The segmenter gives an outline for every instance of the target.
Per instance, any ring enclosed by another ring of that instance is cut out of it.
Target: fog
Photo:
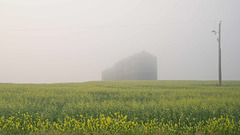
[[[158,80],[218,80],[218,46],[217,37],[210,31],[214,30],[218,31],[218,22],[222,19],[222,72],[223,80],[240,80],[240,14],[240,0],[86,0],[88,1],[76,0],[0,0],[0,83],[45,83],[68,82],[79,82],[101,80],[101,72],[106,69],[113,66],[116,62],[122,59],[144,50],[158,57]]]

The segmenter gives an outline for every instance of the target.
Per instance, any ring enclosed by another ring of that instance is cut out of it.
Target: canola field
[[[120,134],[151,134],[170,134],[174,135],[179,134],[195,134],[199,135],[208,134],[212,135],[219,134],[225,135],[226,134],[236,135],[240,134],[240,81],[224,81],[222,87],[217,86],[217,81],[95,81],[97,82],[74,83],[44,84],[0,84],[0,134]]]

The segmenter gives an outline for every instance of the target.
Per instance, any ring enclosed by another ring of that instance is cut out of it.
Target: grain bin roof
[[[142,52],[138,53],[135,54],[122,59],[122,60],[119,61],[114,64],[114,66],[103,71],[104,72],[110,71],[115,69],[114,68],[114,67],[120,64],[120,65],[127,62],[132,61],[130,60],[134,59],[138,58],[136,59],[141,58],[155,58],[156,60],[157,57],[145,51],[140,51]]]
[[[143,51],[141,52],[131,56],[129,56],[135,58],[138,57],[151,57],[155,58],[157,57],[145,51]]]
[[[141,51],[143,52],[137,53],[135,54],[127,57],[121,60],[114,64],[116,65],[130,60],[136,58],[157,58],[157,57],[145,51]]]

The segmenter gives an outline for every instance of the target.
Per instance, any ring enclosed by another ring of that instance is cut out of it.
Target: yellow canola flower
[[[114,116],[110,117],[110,116],[105,117],[102,113],[99,118],[89,117],[91,118],[83,118],[79,120],[73,118],[69,116],[65,117],[63,121],[59,120],[56,122],[52,122],[49,120],[42,117],[38,117],[35,119],[28,119],[20,117],[14,116],[10,117],[6,119],[2,115],[0,122],[0,131],[3,129],[11,131],[16,130],[23,131],[29,133],[33,133],[37,131],[52,130],[56,130],[62,132],[71,132],[92,133],[99,132],[103,133],[107,132],[111,133],[118,132],[122,132],[123,134],[127,133],[129,134],[141,129],[141,132],[154,134],[156,131],[160,131],[165,134],[172,133],[178,133],[179,128],[183,128],[187,129],[183,133],[196,133],[200,132],[205,133],[209,133],[213,134],[222,132],[231,134],[235,134],[240,128],[235,119],[227,115],[222,116],[219,118],[215,117],[206,121],[202,121],[196,122],[194,118],[190,118],[195,122],[194,123],[184,124],[184,122],[180,122],[174,123],[171,120],[167,123],[163,123],[156,119],[150,120],[146,122],[141,121],[139,122],[135,120],[137,119],[126,121],[127,116],[124,116],[120,119]],[[190,121],[189,117],[188,121]],[[240,123],[240,121],[237,122]]]

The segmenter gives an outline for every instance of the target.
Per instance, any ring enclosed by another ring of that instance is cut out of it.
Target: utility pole
[[[222,78],[221,65],[221,20],[219,23],[219,37],[218,41],[219,45],[219,66],[218,64],[219,68],[219,85],[220,87],[222,82]]]
[[[218,32],[217,42],[218,40],[218,72],[219,82],[219,86],[221,86],[222,82],[222,78],[221,63],[221,20],[219,23],[219,30],[217,33],[214,29],[212,32],[215,33],[215,36]]]

